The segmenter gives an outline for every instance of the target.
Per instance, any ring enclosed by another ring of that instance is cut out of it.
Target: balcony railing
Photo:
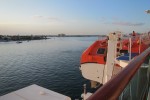
[[[86,100],[90,100],[125,100],[142,100],[146,98],[147,98],[149,86],[150,85],[149,82],[150,72],[149,68],[150,64],[149,60],[150,56],[150,47],[142,53],[133,60],[119,73],[104,85],[100,88],[92,95]]]

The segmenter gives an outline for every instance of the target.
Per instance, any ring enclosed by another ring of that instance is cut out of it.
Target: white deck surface
[[[41,87],[37,85],[33,85],[26,87],[22,89],[15,91],[0,97],[0,100],[71,100],[70,97],[68,97],[64,95],[54,92],[45,88]]]

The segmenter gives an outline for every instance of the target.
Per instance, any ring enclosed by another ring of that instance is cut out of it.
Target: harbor
[[[109,0],[0,0],[0,76],[0,100],[150,100],[150,1],[143,1],[139,0],[135,1],[127,0],[122,1],[118,0],[113,1]]]
[[[138,98],[145,98],[149,99],[149,70],[149,48],[142,53],[134,60],[125,68],[118,74],[105,84],[101,87],[97,87],[97,89],[92,89],[90,81],[85,79],[81,76],[79,59],[83,51],[91,44],[95,41],[99,39],[99,37],[65,37],[61,38],[57,37],[51,39],[26,42],[20,45],[15,44],[14,42],[10,42],[9,44],[5,44],[1,43],[1,47],[6,51],[1,52],[6,56],[0,60],[4,63],[4,60],[8,59],[12,62],[11,65],[7,65],[7,61],[5,64],[6,67],[1,67],[7,74],[0,73],[3,84],[0,84],[1,88],[3,86],[5,87],[0,91],[1,95],[0,100],[23,100],[37,100],[37,96],[41,100],[49,100],[50,97],[53,100],[68,100],[73,100],[75,99],[80,100],[81,98],[91,100],[96,100],[110,98],[119,98],[119,100],[123,100],[127,98],[131,100],[134,100]],[[15,54],[13,50],[8,52],[6,49],[12,48],[12,44],[15,48]],[[105,88],[111,88],[115,88],[119,90],[111,89],[113,91],[105,91]],[[32,47],[38,48],[39,51],[35,52]],[[13,59],[13,56],[10,60],[11,55],[12,55],[18,58]],[[39,57],[34,58],[34,55],[39,55]],[[112,83],[117,84],[113,87],[111,85]],[[27,46],[26,50],[21,48]],[[127,75],[122,73],[132,73]],[[72,59],[72,55],[76,55]],[[55,44],[55,46],[53,45],[50,46],[50,44]],[[127,84],[123,85],[124,81]],[[122,87],[122,91],[121,93],[120,88]],[[31,55],[28,57],[26,54]],[[18,59],[17,63],[14,62]],[[33,58],[32,62],[29,61]],[[65,62],[69,59],[68,63]],[[37,63],[40,59],[41,62]],[[60,47],[61,44],[64,47]],[[68,79],[65,82],[64,79]],[[12,84],[18,84],[17,86]],[[32,85],[36,83],[38,85]],[[138,91],[135,94],[134,91]],[[103,95],[100,95],[102,91]],[[136,72],[133,73],[134,69]],[[28,94],[29,90],[31,93]],[[72,65],[70,68],[70,63]],[[10,89],[10,85],[11,87],[13,89]],[[146,38],[143,40],[146,41]],[[120,94],[117,92],[120,91]],[[130,76],[130,80],[128,79]],[[89,76],[92,77],[92,75]],[[19,63],[19,68],[18,66]]]
[[[80,57],[83,51],[91,44],[96,40],[99,38],[97,37],[65,37],[61,38],[53,37],[54,38],[43,40],[37,40],[28,42],[26,41],[18,45],[16,42],[0,42],[0,46],[1,50],[0,56],[0,81],[1,79],[0,86],[0,94],[1,96],[34,84],[48,89],[70,97],[73,99],[77,99],[81,98],[81,94],[83,91],[83,84],[87,83],[85,84],[90,87],[90,83],[85,79],[82,76],[79,69],[80,63]],[[87,90],[93,90],[91,89],[87,87]]]

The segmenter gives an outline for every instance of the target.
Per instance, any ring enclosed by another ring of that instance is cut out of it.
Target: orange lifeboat
[[[107,40],[98,40],[96,41],[88,48],[84,51],[81,57],[81,62],[80,60],[81,64],[86,63],[94,63],[105,64],[106,63],[107,49]]]
[[[92,81],[93,81],[104,84],[105,83],[109,80],[110,80],[112,76],[117,74],[118,72],[122,70],[122,68],[126,67],[131,60],[132,59],[137,56],[145,50],[150,46],[150,32],[147,34],[136,34],[133,30],[133,34],[132,34],[127,37],[122,37],[119,32],[117,33],[111,33],[107,36],[109,37],[108,39],[100,40],[95,41],[92,45],[85,50],[82,54],[80,62],[80,69],[83,77]]]

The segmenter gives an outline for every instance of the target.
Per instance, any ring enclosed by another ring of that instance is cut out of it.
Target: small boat
[[[17,44],[22,43],[22,41],[18,41],[15,43],[19,43]]]
[[[80,62],[80,69],[83,77],[92,81],[97,82],[101,84],[104,84],[119,72],[135,57],[141,53],[145,50],[150,46],[150,32],[148,33],[140,34],[136,34],[133,30],[133,33],[125,37],[122,36],[122,33],[117,31],[117,32],[110,33],[105,39],[96,41],[82,53],[81,59]]]

